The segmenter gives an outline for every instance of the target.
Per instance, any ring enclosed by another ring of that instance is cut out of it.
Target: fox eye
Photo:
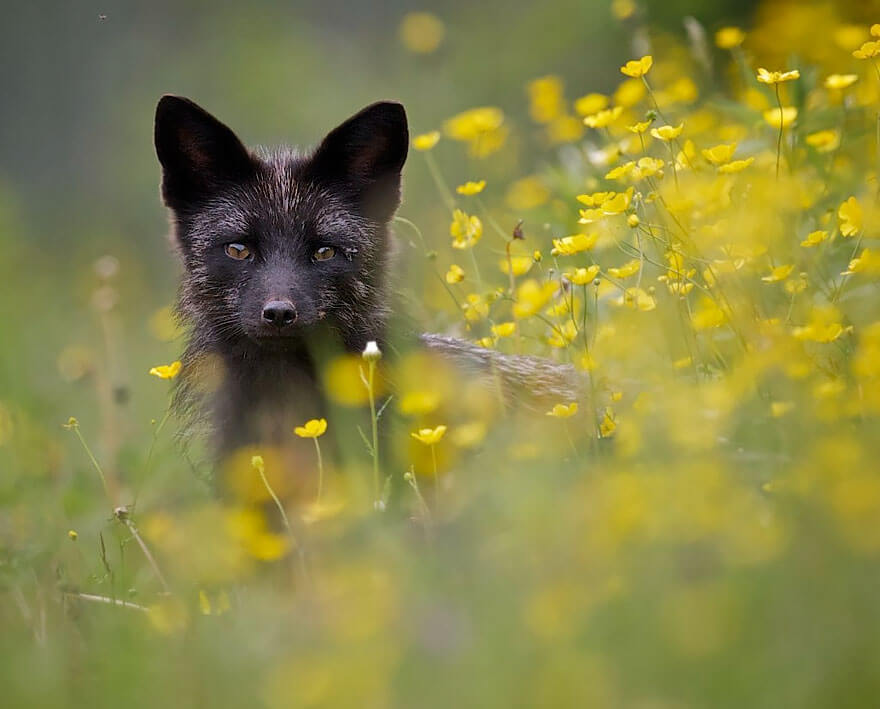
[[[251,255],[250,249],[245,245],[238,243],[231,243],[224,246],[226,255],[235,260],[243,260],[248,259]]]
[[[324,246],[319,248],[314,252],[313,257],[314,261],[325,261],[331,259],[335,256],[335,248],[328,246]]]

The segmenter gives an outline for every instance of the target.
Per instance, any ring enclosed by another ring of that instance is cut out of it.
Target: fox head
[[[379,339],[388,313],[384,282],[389,250],[388,224],[399,204],[401,174],[409,143],[406,115],[400,103],[380,102],[367,107],[331,131],[313,152],[248,152],[232,130],[190,100],[174,96],[163,96],[157,107],[155,122],[155,148],[162,167],[162,197],[172,213],[173,235],[185,269],[181,295],[181,311],[199,336],[218,345],[242,344],[277,351],[295,347],[313,331],[329,332],[351,351],[361,350],[368,340]]]

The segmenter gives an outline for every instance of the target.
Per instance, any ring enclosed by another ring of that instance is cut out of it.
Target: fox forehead
[[[301,170],[307,159],[297,152],[276,151],[266,154],[258,154],[260,168],[251,180],[243,184],[236,184],[212,197],[206,205],[194,215],[189,234],[195,249],[200,245],[205,248],[236,238],[263,241],[279,240],[283,242],[302,241],[331,241],[340,247],[353,249],[365,246],[369,235],[369,223],[329,187],[317,184],[303,177]]]

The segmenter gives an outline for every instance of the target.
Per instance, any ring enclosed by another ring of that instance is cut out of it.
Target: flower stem
[[[320,503],[323,485],[323,467],[320,447],[317,436],[313,440],[315,445],[318,464],[318,486],[316,503]]]

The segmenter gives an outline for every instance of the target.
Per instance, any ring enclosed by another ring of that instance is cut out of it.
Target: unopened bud
[[[375,362],[382,358],[382,354],[376,341],[368,341],[361,357],[368,362]]]

